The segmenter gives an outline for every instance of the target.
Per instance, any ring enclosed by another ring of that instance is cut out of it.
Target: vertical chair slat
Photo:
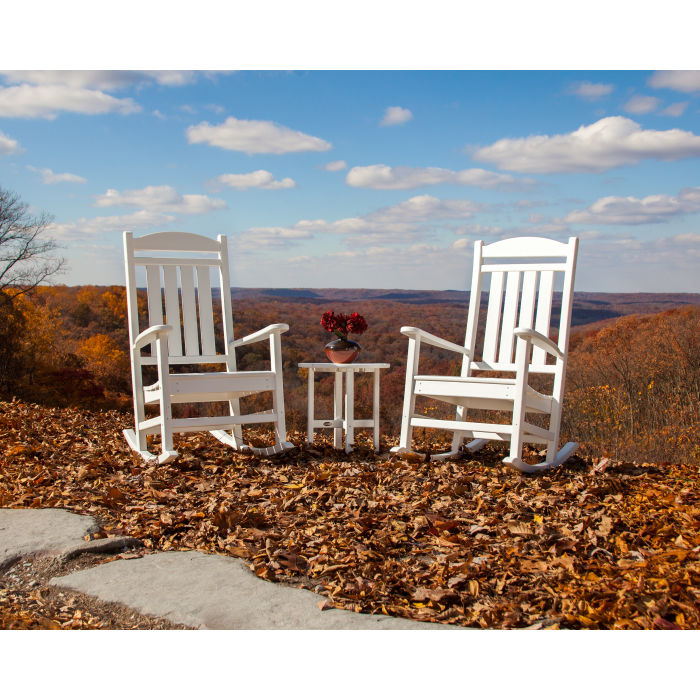
[[[510,271],[507,275],[506,290],[502,324],[499,357],[499,362],[508,364],[513,362],[513,333],[516,322],[521,272],[517,271]]]
[[[483,353],[483,361],[488,362],[495,362],[496,358],[497,342],[498,331],[500,324],[500,318],[503,292],[504,272],[493,272],[490,285],[488,308]]]
[[[537,271],[526,271],[523,275],[523,279],[521,303],[519,321],[519,325],[531,328],[534,320],[534,311],[536,291],[537,275]]]
[[[197,266],[197,283],[200,327],[202,350],[202,355],[212,355],[216,354],[212,304],[211,283],[211,279],[209,267],[205,266]]]
[[[163,322],[163,306],[160,275],[160,270],[159,266],[151,265],[146,266],[147,287],[148,321],[148,326],[161,325]],[[156,357],[156,344],[154,341],[151,345],[151,356]]]
[[[163,267],[164,278],[166,322],[173,327],[173,331],[169,334],[168,341],[169,354],[173,356],[182,356],[182,345],[180,321],[180,312],[178,294],[177,272],[175,266],[168,265]]]
[[[149,325],[150,326],[163,324],[162,292],[161,287],[160,270],[159,266],[151,265],[146,266],[148,311]]]
[[[550,333],[551,311],[554,283],[554,271],[545,271],[540,274],[540,280],[537,304],[537,311],[534,329],[539,332],[548,337]],[[533,358],[532,360],[534,364],[545,364],[546,360],[546,354],[544,350],[536,347],[533,352]]]
[[[534,319],[535,303],[537,276],[537,271],[526,271],[523,275],[522,293],[518,325],[528,328],[532,328]]]
[[[181,265],[180,271],[182,302],[182,310],[185,345],[185,353],[189,356],[194,356],[199,354],[199,338],[197,318],[197,311],[195,303],[194,280],[194,271],[192,266],[188,265]]]

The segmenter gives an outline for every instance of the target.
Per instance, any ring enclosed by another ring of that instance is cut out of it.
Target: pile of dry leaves
[[[375,455],[363,442],[349,457],[325,444],[304,448],[304,433],[290,435],[298,449],[270,459],[235,453],[204,433],[177,440],[180,459],[168,465],[144,464],[127,448],[120,431],[129,425],[128,415],[45,408],[16,402],[0,404],[0,506],[14,508],[61,508],[97,517],[104,529],[98,536],[131,535],[157,550],[192,549],[243,557],[259,577],[305,586],[328,597],[328,606],[463,625],[496,628],[700,628],[700,511],[697,466],[592,462],[574,457],[565,466],[540,475],[525,476],[501,464],[502,453],[492,450],[462,461],[427,463],[419,459]],[[445,446],[424,445],[435,452]]]

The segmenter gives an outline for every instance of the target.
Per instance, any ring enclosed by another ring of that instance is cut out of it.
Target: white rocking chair
[[[394,452],[410,452],[413,427],[437,428],[453,431],[452,451],[432,456],[434,460],[462,456],[462,443],[466,437],[472,440],[463,448],[473,453],[493,439],[510,442],[510,455],[503,460],[521,471],[530,473],[561,465],[579,446],[571,441],[558,450],[559,434],[571,316],[578,240],[571,237],[567,244],[544,238],[522,237],[499,241],[485,246],[480,240],[475,243],[472,281],[465,343],[463,347],[413,327],[403,327],[400,332],[409,337],[405,392],[400,441]],[[461,376],[418,375],[420,347],[422,343],[455,352],[462,356]],[[415,413],[416,396],[423,396],[457,406],[455,421],[430,418]],[[492,274],[481,358],[476,353],[481,295],[486,273]],[[512,413],[511,424],[480,423],[467,420],[468,409],[507,411]],[[561,307],[557,340],[549,338],[556,273],[563,275]],[[546,459],[534,465],[522,461],[523,442],[546,444]],[[528,376],[537,373],[553,375],[552,393],[541,393],[530,386]],[[527,421],[527,414],[549,414],[548,428],[544,428]],[[472,376],[474,370],[508,373],[515,376],[504,378]]]
[[[179,456],[173,448],[173,433],[209,430],[220,441],[237,449],[268,455],[292,448],[286,437],[280,335],[288,330],[288,324],[275,324],[237,340],[233,340],[233,331],[227,241],[221,234],[216,241],[197,234],[177,232],[162,232],[135,238],[131,232],[123,232],[135,422],[135,430],[123,430],[129,446],[147,460],[156,458],[147,448],[147,435],[160,434],[162,445],[158,461],[163,464]],[[237,371],[235,351],[238,347],[269,339],[271,371]],[[182,418],[172,418],[172,403],[228,402],[227,415]],[[273,422],[277,443],[267,448],[254,448],[243,443],[241,425]],[[273,409],[259,413],[241,415],[240,398],[267,391],[272,392]],[[140,332],[136,278],[136,266],[144,266],[148,301],[148,328]],[[212,291],[220,295],[224,344],[223,353],[216,353]],[[170,366],[211,364],[225,364],[227,371],[171,373]],[[144,387],[142,370],[143,366],[157,366],[158,378],[154,384]],[[147,420],[144,408],[149,405],[160,405],[160,415]],[[218,284],[212,284],[211,274],[212,267],[216,273]],[[150,347],[150,354],[142,354],[145,347]],[[163,296],[165,304],[165,320],[163,313]]]

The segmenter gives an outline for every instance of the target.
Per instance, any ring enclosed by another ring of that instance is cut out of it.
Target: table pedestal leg
[[[374,372],[374,385],[373,408],[373,440],[375,453],[380,451],[379,425],[380,387],[380,372],[377,368]]]
[[[342,420],[343,416],[342,395],[342,372],[335,372],[334,399],[334,420]],[[338,449],[342,447],[342,427],[336,427],[333,431],[333,443],[335,448]]]
[[[314,374],[315,372],[313,368],[308,368],[308,403],[307,426],[307,441],[311,446],[314,442],[314,429],[313,425],[314,417]]]
[[[345,415],[346,427],[345,448],[345,452],[348,453],[352,451],[354,442],[354,372],[351,370],[346,373]]]

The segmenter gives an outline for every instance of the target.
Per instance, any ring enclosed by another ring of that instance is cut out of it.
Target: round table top
[[[390,363],[354,363],[338,364],[327,362],[308,362],[304,363],[299,363],[297,367],[311,369],[322,371],[341,371],[345,370],[360,371],[370,371],[380,369],[386,369],[390,367]]]

